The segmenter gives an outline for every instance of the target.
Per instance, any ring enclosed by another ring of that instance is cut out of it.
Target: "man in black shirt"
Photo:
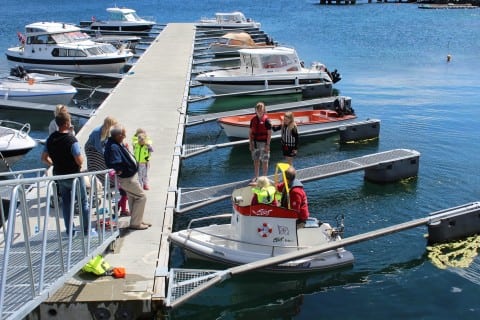
[[[55,117],[55,121],[59,129],[51,134],[48,138],[41,158],[43,162],[50,166],[53,165],[53,175],[64,175],[80,173],[81,168],[84,160],[80,150],[79,144],[76,138],[71,133],[71,120],[70,115],[66,112],[61,112]],[[72,219],[73,215],[72,204],[72,185],[75,179],[62,179],[57,181],[62,199],[62,210],[67,235],[70,230],[70,224],[74,227]],[[82,221],[84,234],[88,234],[90,228],[88,224],[89,212],[88,202],[86,194],[86,190],[83,178],[79,178],[78,182],[80,186],[80,192],[82,212]]]

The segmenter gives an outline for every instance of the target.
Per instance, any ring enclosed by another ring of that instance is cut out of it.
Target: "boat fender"
[[[269,236],[272,232],[273,230],[271,226],[267,223],[263,222],[261,226],[257,228],[257,231],[259,235],[263,238],[265,238]]]

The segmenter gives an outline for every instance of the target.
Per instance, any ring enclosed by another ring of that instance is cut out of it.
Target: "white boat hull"
[[[314,85],[317,89],[318,97],[327,97],[332,95],[333,91],[333,87],[331,82],[326,82],[320,77],[312,73],[312,74],[272,75],[244,76],[206,76],[198,75],[195,79],[206,86],[217,95],[223,94],[240,93],[244,93],[250,95],[270,95],[300,93],[303,91],[302,85],[306,87]],[[268,90],[264,92],[257,92],[255,91]]]
[[[6,171],[8,170],[27,153],[37,145],[36,141],[29,136],[30,126],[27,124],[24,125],[9,121],[0,120],[0,152],[2,159],[0,159],[0,172]]]
[[[47,104],[68,104],[77,92],[74,86],[64,84],[44,83],[37,83],[29,84],[28,82],[12,81],[4,81],[0,83],[0,99],[9,100],[13,100]]]
[[[62,58],[54,59],[33,59],[14,54],[10,50],[6,54],[10,67],[21,65],[27,70],[45,70],[70,73],[90,73],[94,74],[109,73],[122,73],[125,66],[130,57],[131,56],[103,59],[60,59]]]
[[[298,248],[284,248],[276,247],[277,252],[268,246],[260,246],[253,244],[240,243],[232,239],[227,241],[230,225],[213,225],[207,227],[181,231],[172,233],[169,239],[176,245],[182,248],[188,258],[197,259],[229,265],[240,265],[250,263],[264,259],[274,256],[298,250]],[[326,252],[296,260],[265,268],[265,271],[291,273],[324,271],[348,266],[352,264],[354,260],[352,253],[342,248],[335,250],[331,250]],[[225,238],[221,239],[208,236],[208,234],[216,234]],[[222,230],[222,226],[225,226],[226,230]]]

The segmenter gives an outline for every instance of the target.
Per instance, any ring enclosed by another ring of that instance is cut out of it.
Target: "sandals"
[[[137,226],[135,225],[131,225],[130,224],[129,229],[134,230],[144,230],[149,228],[150,227],[146,224],[142,224],[144,223],[141,224]]]

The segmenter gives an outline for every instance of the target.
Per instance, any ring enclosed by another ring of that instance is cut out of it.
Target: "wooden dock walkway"
[[[91,277],[83,278],[81,274],[75,277],[39,308],[41,312],[53,309],[66,315],[71,311],[85,312],[87,302],[89,311],[109,305],[109,310],[114,314],[119,307],[124,310],[126,318],[143,313],[149,313],[154,307],[155,301],[162,301],[165,293],[165,277],[155,277],[156,268],[168,267],[169,249],[167,234],[171,232],[180,159],[175,146],[182,142],[183,136],[192,58],[195,29],[193,24],[175,23],[167,25],[135,65],[128,76],[124,77],[113,91],[77,135],[82,147],[94,128],[101,125],[105,116],[113,116],[127,128],[127,142],[131,142],[132,137],[138,127],[144,128],[152,140],[155,151],[152,158],[149,174],[151,191],[146,191],[148,200],[144,220],[154,224],[149,230],[122,232],[117,244],[115,252],[106,254],[105,259],[112,266],[122,266],[126,268],[126,279],[103,277],[92,280]],[[84,305],[83,309],[74,305]]]

